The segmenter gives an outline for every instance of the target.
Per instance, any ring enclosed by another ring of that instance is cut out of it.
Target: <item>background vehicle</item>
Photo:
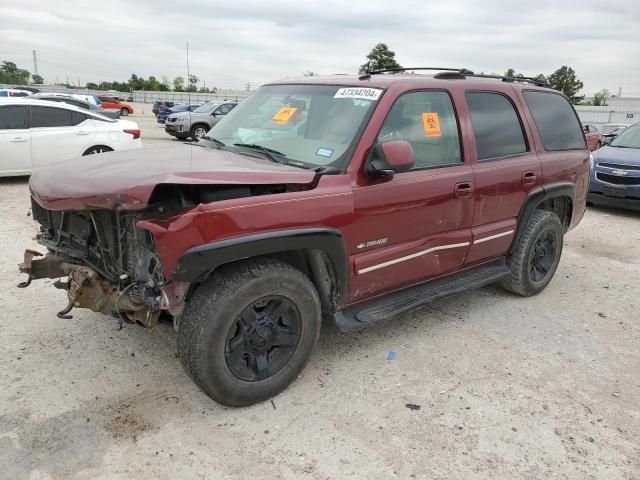
[[[592,151],[596,150],[601,147],[602,143],[602,139],[603,137],[601,132],[593,125],[583,125],[583,129],[589,150]]]
[[[113,119],[118,119],[120,116],[120,110],[106,110],[95,104],[74,97],[69,95],[34,94],[31,98],[57,102],[63,102],[77,107],[83,109],[92,111]]]
[[[549,284],[560,261],[564,233],[579,223],[585,211],[590,157],[576,112],[567,97],[533,79],[501,77],[496,81],[463,69],[429,76],[410,74],[314,77],[286,80],[259,88],[196,143],[180,143],[162,150],[114,153],[88,167],[80,159],[38,172],[30,181],[34,219],[40,223],[40,243],[50,251],[42,260],[27,249],[21,271],[33,278],[70,276],[65,315],[74,307],[85,307],[153,327],[162,311],[174,316],[179,353],[184,368],[205,393],[224,404],[238,406],[257,402],[279,393],[298,377],[308,360],[319,335],[323,316],[344,331],[355,331],[448,295],[495,282],[523,297],[538,294]],[[87,180],[99,178],[99,188],[87,188]]]
[[[167,110],[175,105],[176,104],[172,101],[166,101],[156,100],[153,104],[152,110],[153,114],[157,116],[160,111],[165,109]]]
[[[203,105],[202,101],[197,103],[189,104],[179,104],[174,106],[167,109],[162,109],[158,111],[157,118],[157,122],[163,124],[165,123],[168,116],[175,113],[184,112],[191,112]]]
[[[603,125],[600,129],[603,135],[602,145],[605,145],[611,142],[617,135],[621,133],[627,128],[632,125],[627,123],[611,123]]]
[[[630,209],[640,210],[640,123],[626,128],[607,145],[603,147],[593,154],[588,200],[591,204],[610,206],[618,206]]]
[[[10,88],[2,88],[4,89],[0,89],[0,97],[24,97],[29,96],[33,93],[27,90],[26,90]]]
[[[133,113],[133,109],[129,104],[124,103],[119,100],[112,97],[104,96],[97,96],[100,102],[101,107],[105,109],[116,109],[120,111],[121,116],[126,116]]]
[[[141,148],[140,131],[135,122],[109,119],[101,115],[61,102],[54,102],[31,98],[0,100],[0,176],[26,175],[41,167],[79,156],[115,150]]]
[[[202,105],[191,112],[185,112],[173,113],[168,116],[165,122],[165,132],[180,139],[185,139],[189,137],[197,141],[203,136],[229,112],[239,103],[235,102],[230,102],[220,103],[210,102]]]

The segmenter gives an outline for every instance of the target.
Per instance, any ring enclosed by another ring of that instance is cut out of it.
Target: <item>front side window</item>
[[[117,103],[117,102],[114,98],[108,97],[99,97],[99,99],[101,102],[110,103]]]
[[[501,94],[492,92],[468,92],[466,96],[475,138],[478,160],[484,161],[507,156],[518,155],[528,151],[520,121],[513,105],[507,97]]]
[[[448,93],[440,91],[406,93],[401,96],[392,107],[384,122],[378,137],[378,142],[393,140],[405,140],[412,145],[415,157],[414,169],[460,164],[462,160],[458,128],[452,103]]]
[[[223,105],[219,107],[219,109],[215,112],[223,115],[225,115],[233,109],[235,105],[233,104],[223,104]]]
[[[560,94],[542,91],[524,91],[523,96],[533,117],[544,147],[548,151],[556,151],[586,148],[585,138],[574,110],[566,98]]]
[[[227,147],[242,144],[242,148],[267,149],[274,151],[278,161],[311,168],[329,165],[340,169],[347,163],[352,149],[383,91],[375,88],[343,87],[328,85],[269,85],[260,88],[230,111],[225,118],[210,130],[205,139],[213,139]]]
[[[26,107],[22,106],[4,106],[0,108],[0,130],[22,129],[26,128]]]

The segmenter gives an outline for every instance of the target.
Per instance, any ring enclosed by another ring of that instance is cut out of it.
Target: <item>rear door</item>
[[[62,161],[82,155],[85,150],[91,146],[95,135],[95,128],[93,124],[84,113],[65,108],[31,106],[31,151],[32,165],[34,169],[45,165]]]
[[[30,134],[28,128],[28,106],[8,105],[0,106],[0,175],[7,174],[28,174],[31,170],[30,145]]]
[[[466,91],[466,98],[471,126],[473,147],[471,154],[475,159],[474,168],[476,182],[475,199],[475,210],[472,229],[472,243],[466,263],[471,264],[489,260],[506,254],[516,231],[517,216],[529,192],[540,185],[542,176],[541,162],[531,145],[529,127],[519,114],[519,102],[513,93],[513,89],[508,85],[493,91]]]
[[[472,166],[464,158],[459,127],[450,92],[433,90],[406,92],[396,100],[383,123],[377,138],[378,143],[393,140],[406,140],[412,145],[416,157],[413,170],[397,174],[390,180],[363,178],[364,184],[353,187],[355,219],[349,230],[350,248],[352,253],[351,302],[385,291],[420,282],[458,270],[462,266],[469,247],[474,206],[473,193],[474,183]]]
[[[120,108],[116,99],[112,98],[113,97],[100,96],[99,99],[102,107],[106,109]]]

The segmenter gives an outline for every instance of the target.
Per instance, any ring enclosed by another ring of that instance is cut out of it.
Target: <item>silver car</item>
[[[174,113],[168,116],[165,123],[165,132],[180,139],[185,139],[189,137],[197,141],[203,136],[229,112],[239,103],[237,102],[207,102],[191,112],[184,112]]]

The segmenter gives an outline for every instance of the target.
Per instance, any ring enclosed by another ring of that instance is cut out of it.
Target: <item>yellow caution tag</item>
[[[298,109],[294,107],[283,107],[272,117],[271,122],[273,123],[280,124],[284,124],[288,122]]]
[[[425,137],[440,137],[441,133],[438,114],[437,112],[423,112],[422,117]]]

